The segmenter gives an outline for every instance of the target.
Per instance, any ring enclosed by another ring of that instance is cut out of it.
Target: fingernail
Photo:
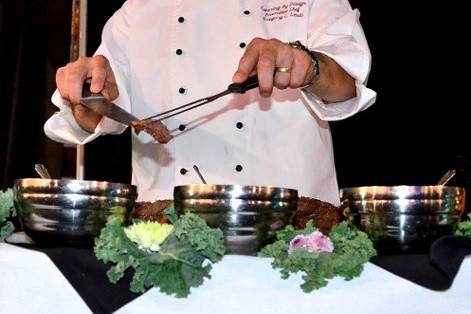
[[[90,90],[92,93],[96,93],[100,92],[100,91],[97,85],[93,84],[95,85],[91,85]]]
[[[234,75],[232,80],[235,82],[241,82],[243,78],[243,76],[240,72],[236,72]]]

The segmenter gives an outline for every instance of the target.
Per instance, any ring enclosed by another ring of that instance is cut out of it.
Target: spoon
[[[448,170],[440,179],[437,184],[437,185],[442,186],[444,185],[454,177],[456,173],[456,170],[454,169],[450,169],[452,170]]]
[[[35,164],[35,170],[39,175],[42,179],[51,179],[51,177],[46,167],[42,164]]]
[[[193,168],[196,172],[200,178],[203,183],[203,184],[207,184],[206,180],[204,178],[201,173],[199,169],[196,165],[193,165]]]

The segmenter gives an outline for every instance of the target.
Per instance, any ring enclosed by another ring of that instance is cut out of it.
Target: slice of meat
[[[133,121],[131,124],[134,128],[135,131],[138,135],[142,130],[150,135],[158,142],[162,144],[168,143],[173,137],[170,132],[167,128],[162,122],[158,121],[147,121],[141,120],[143,121]]]
[[[168,219],[164,213],[165,209],[173,205],[173,200],[159,200],[154,202],[136,202],[133,210],[130,214],[130,219],[138,219],[146,221],[156,221],[160,223],[169,223]]]
[[[298,200],[297,210],[293,218],[293,226],[297,229],[304,229],[308,221],[313,220],[314,224],[323,234],[328,235],[330,232],[333,226],[339,223],[344,219],[339,208],[331,204],[316,199],[305,197],[300,197]]]

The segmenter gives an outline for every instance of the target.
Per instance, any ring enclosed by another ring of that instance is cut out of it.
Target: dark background
[[[362,16],[361,20],[373,55],[373,66],[368,85],[378,93],[377,103],[369,109],[349,119],[331,124],[335,147],[337,170],[340,187],[366,185],[419,185],[434,184],[446,170],[452,167],[463,168],[466,163],[458,160],[457,155],[471,160],[470,132],[466,79],[468,68],[464,47],[466,35],[460,34],[464,22],[459,13],[465,11],[452,2],[439,6],[420,1],[352,1],[352,6],[360,9]],[[0,189],[11,186],[15,177],[34,177],[33,164],[39,162],[45,163],[56,177],[63,173],[62,147],[45,138],[41,127],[55,109],[49,99],[55,87],[54,74],[56,69],[68,62],[69,49],[71,1],[23,0],[0,0]],[[101,138],[86,146],[86,178],[91,179],[126,182],[130,180],[130,136],[128,132],[121,136]],[[89,0],[89,32],[88,53],[92,54],[98,45],[102,27],[107,19],[124,1],[105,1]],[[463,171],[451,183],[469,186]]]

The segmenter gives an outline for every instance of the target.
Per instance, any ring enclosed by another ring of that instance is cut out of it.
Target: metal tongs
[[[248,78],[245,82],[241,83],[234,83],[230,84],[226,90],[215,95],[197,100],[163,112],[153,115],[141,120],[144,123],[152,121],[161,121],[188,111],[204,105],[222,97],[229,94],[243,94],[247,91],[259,86],[258,78],[255,76]]]

